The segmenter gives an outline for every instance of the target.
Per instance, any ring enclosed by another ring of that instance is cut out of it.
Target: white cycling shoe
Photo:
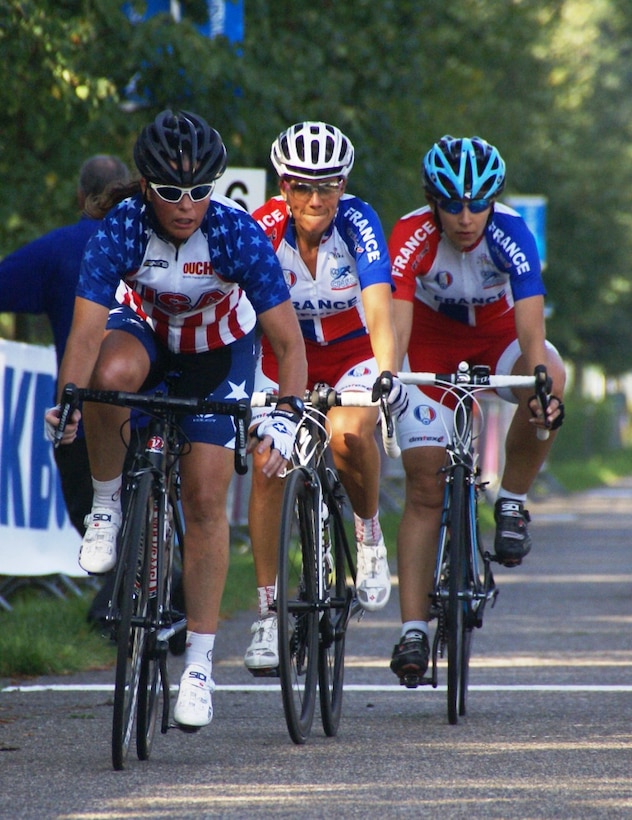
[[[356,591],[358,601],[363,608],[368,611],[374,611],[382,609],[389,600],[391,589],[390,573],[387,558],[387,553],[383,538],[380,538],[379,544],[375,545],[357,544],[357,558]]]
[[[195,664],[191,664],[185,668],[180,680],[179,692],[174,711],[174,719],[177,724],[184,729],[197,729],[211,723],[213,717],[212,694],[215,689],[215,684],[205,668]]]
[[[79,556],[79,566],[90,574],[105,574],[115,567],[117,555],[117,538],[121,523],[121,514],[113,509],[96,507],[84,518],[84,523],[87,528],[81,546]]]
[[[278,667],[279,663],[278,642],[278,624],[276,614],[271,614],[253,623],[251,630],[253,635],[251,643],[246,652],[244,658],[245,666],[250,670],[255,672],[262,669],[272,669]]]

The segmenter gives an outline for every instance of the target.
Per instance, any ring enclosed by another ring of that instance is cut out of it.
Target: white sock
[[[185,667],[191,664],[194,664],[201,667],[207,671],[210,679],[212,672],[212,663],[215,638],[215,634],[198,633],[187,630],[186,637],[186,646],[184,660]]]
[[[505,498],[512,499],[523,502],[527,501],[527,495],[525,492],[524,494],[507,491],[501,486],[499,490],[496,498]]]
[[[379,515],[377,512],[372,518],[364,519],[354,513],[355,535],[357,543],[361,543],[370,546],[376,546],[379,542],[382,535],[382,532],[379,520]]]
[[[422,632],[427,636],[429,631],[428,622],[421,620],[416,620],[412,621],[403,622],[402,627],[402,636],[405,636],[406,633],[412,630]]]
[[[113,479],[108,481],[99,481],[92,477],[93,493],[93,507],[102,507],[115,510],[120,511],[121,507],[121,498],[122,474]]]
[[[273,585],[267,585],[258,587],[257,586],[258,598],[258,610],[260,618],[265,618],[270,612],[270,605],[274,602],[275,586]]]

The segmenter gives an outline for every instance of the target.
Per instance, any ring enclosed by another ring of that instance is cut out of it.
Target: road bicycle
[[[323,728],[326,736],[336,736],[339,726],[342,708],[346,633],[351,618],[362,610],[356,596],[355,542],[352,550],[344,526],[345,495],[328,446],[331,436],[326,417],[328,410],[336,406],[378,406],[367,392],[338,392],[326,385],[318,385],[306,397],[306,411],[298,427],[290,463],[286,474],[280,526],[276,591],[273,607],[278,614],[279,669],[272,672],[280,677],[284,714],[291,739],[297,744],[304,744],[311,732],[318,697]],[[388,453],[393,456],[398,451],[385,398],[381,403],[384,432],[383,440]],[[253,406],[270,406],[276,399],[268,394],[255,394],[252,399]]]
[[[449,724],[454,724],[466,713],[473,629],[482,627],[484,613],[488,604],[493,607],[498,593],[491,566],[496,557],[485,549],[480,533],[478,517],[478,500],[482,488],[477,441],[484,422],[483,410],[476,396],[478,392],[501,388],[532,388],[546,413],[550,383],[544,366],[538,366],[533,376],[491,375],[488,366],[471,366],[466,362],[461,362],[456,373],[447,374],[399,372],[398,377],[406,384],[444,388],[442,402],[451,397],[455,403],[453,429],[447,429],[446,461],[442,471],[445,479],[444,497],[431,599],[431,616],[438,620],[433,642],[431,674],[422,678],[416,675],[403,676],[401,684],[411,689],[421,685],[438,686],[438,658],[447,657],[447,708]],[[548,437],[548,430],[538,429],[538,437]]]
[[[186,630],[186,617],[173,602],[173,568],[181,561],[184,527],[180,505],[179,459],[189,446],[178,424],[179,417],[186,414],[221,414],[234,416],[236,429],[235,470],[241,474],[246,472],[246,423],[251,410],[248,402],[223,402],[194,398],[183,398],[167,395],[175,378],[167,378],[165,392],[148,394],[82,389],[68,384],[63,391],[60,429],[57,434],[58,442],[73,408],[83,401],[111,404],[139,410],[148,418],[147,426],[136,429],[130,437],[131,465],[125,473],[123,511],[112,594],[105,622],[117,644],[111,750],[114,770],[124,769],[135,726],[137,757],[142,760],[149,759],[158,718],[163,735],[176,724],[170,723],[169,681],[167,663],[169,644]]]

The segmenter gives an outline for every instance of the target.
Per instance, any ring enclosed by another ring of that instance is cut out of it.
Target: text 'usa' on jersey
[[[361,298],[362,290],[372,284],[385,283],[393,287],[387,244],[378,216],[372,207],[355,196],[344,194],[341,198],[335,217],[322,238],[318,251],[315,278],[306,266],[297,247],[295,228],[285,201],[279,196],[272,198],[253,213],[275,248],[290,290],[291,298],[305,338],[321,344],[326,344],[366,333],[366,328]]]
[[[252,217],[223,199],[211,201],[207,214],[199,229],[178,247],[156,233],[149,223],[141,195],[123,201],[109,215],[89,243],[84,257],[77,294],[108,307],[121,278],[134,290],[130,305],[147,316],[161,339],[172,351],[189,353],[200,352],[229,344],[246,334],[254,327],[257,315],[287,300],[289,294],[279,262],[266,236]]]
[[[535,295],[546,295],[536,241],[521,216],[515,210],[496,202],[493,214],[479,242],[465,252],[457,248],[439,231],[431,207],[426,206],[402,217],[396,224],[389,240],[393,277],[396,288],[395,298],[421,301],[434,310],[439,311],[467,324],[477,325],[484,316],[488,319],[511,308],[516,301]]]

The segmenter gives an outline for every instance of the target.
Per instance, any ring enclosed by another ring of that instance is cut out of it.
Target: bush
[[[554,463],[581,459],[613,452],[626,445],[628,418],[624,395],[608,395],[605,400],[598,402],[574,396],[565,397],[566,418],[552,451],[550,461]]]

